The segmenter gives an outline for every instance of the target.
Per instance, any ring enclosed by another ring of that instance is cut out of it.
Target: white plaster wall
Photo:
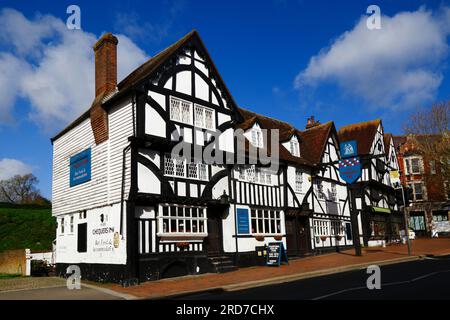
[[[74,218],[74,232],[70,233],[70,214],[67,214],[58,216],[58,227],[56,237],[56,263],[93,263],[116,264],[126,264],[126,218],[125,220],[126,205],[124,205],[124,215],[123,224],[124,238],[120,237],[119,248],[114,248],[114,232],[120,232],[120,204],[116,204],[111,206],[106,206],[89,210],[87,210],[87,219],[80,219],[78,214],[73,214]],[[77,247],[78,231],[77,224],[87,222],[87,252],[83,253],[77,252]],[[62,216],[65,218],[65,231],[62,235],[60,225]],[[109,232],[102,234],[93,233],[94,231],[102,228],[108,228]],[[104,223],[101,223],[100,214],[104,214],[105,219]],[[109,228],[113,228],[112,232]]]

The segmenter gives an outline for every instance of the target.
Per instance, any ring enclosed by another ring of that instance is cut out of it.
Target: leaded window
[[[215,127],[214,110],[198,105],[195,105],[195,120],[194,122],[197,127],[213,130]]]
[[[179,98],[171,97],[170,100],[170,119],[174,121],[181,122],[187,124],[192,124],[192,104],[191,102],[180,99]]]
[[[302,192],[303,177],[302,172],[300,169],[296,168],[295,177],[295,191],[299,193]]]

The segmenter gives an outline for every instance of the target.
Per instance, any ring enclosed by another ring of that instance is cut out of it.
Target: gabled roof
[[[158,70],[170,57],[186,44],[191,41],[197,42],[206,56],[211,68],[219,83],[222,85],[226,95],[235,106],[237,106],[233,98],[220,75],[204,44],[196,30],[193,30],[187,34],[176,42],[151,58],[133,71],[121,81],[117,84],[118,91],[109,99],[103,103],[103,107],[106,109],[111,106],[111,102],[123,96],[131,89],[143,81],[154,72]],[[88,109],[74,121],[59,133],[52,138],[51,139],[52,142],[70,130],[89,117],[90,113]]]
[[[380,119],[370,121],[348,125],[341,128],[338,133],[339,139],[342,142],[353,140],[357,141],[358,147],[358,155],[366,155],[370,153],[370,150],[379,126],[381,123]]]
[[[384,139],[383,143],[384,141],[385,150],[386,154],[389,154],[390,150],[391,143],[390,143],[392,138],[393,140],[393,135],[390,133],[385,133],[384,135]]]
[[[328,138],[333,130],[337,135],[334,123],[331,121],[326,123],[315,126],[306,130],[301,132],[302,140],[302,146],[301,151],[303,156],[310,162],[315,164],[319,164],[321,162],[322,158]]]
[[[279,138],[280,142],[287,141],[286,137],[290,136],[294,133],[298,135],[301,142],[301,132],[286,122],[281,121],[276,119],[261,115],[256,113],[239,107],[238,112],[242,118],[242,122],[236,125],[236,128],[239,128],[243,130],[247,130],[252,127],[255,122],[258,122],[261,126],[263,128],[268,130],[268,139],[270,139],[270,134],[272,129],[279,129]],[[311,165],[313,164],[306,160],[303,156],[299,157],[294,156],[281,144],[279,144],[279,155],[280,159],[288,162],[303,165]],[[302,153],[302,145],[300,148]],[[247,143],[246,146],[247,149]]]

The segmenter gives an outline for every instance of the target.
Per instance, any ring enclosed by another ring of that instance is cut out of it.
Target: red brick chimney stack
[[[320,125],[320,122],[315,120],[314,117],[315,116],[309,116],[311,117],[307,119],[307,122],[306,129],[309,129],[318,125]]]
[[[104,93],[106,94],[114,92],[116,90],[117,82],[117,49],[118,39],[110,33],[105,33],[97,42],[93,47],[95,55],[95,92],[96,96]]]
[[[117,49],[118,39],[110,33],[105,33],[97,42],[93,47],[95,56],[95,97],[90,110],[90,117],[92,129],[96,145],[108,140],[109,135],[108,130],[108,115],[102,106],[103,100],[106,96],[115,92],[117,85]]]

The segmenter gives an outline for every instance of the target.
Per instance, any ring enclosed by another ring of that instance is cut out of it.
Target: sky
[[[52,137],[89,107],[94,95],[94,70],[92,46],[103,33],[109,31],[118,36],[118,73],[119,81],[139,65],[171,44],[193,29],[198,31],[228,88],[239,106],[288,122],[300,129],[304,128],[307,118],[312,115],[321,122],[334,121],[338,128],[344,125],[381,118],[386,131],[401,135],[403,126],[411,113],[427,108],[434,102],[449,99],[450,88],[449,57],[450,1],[381,0],[329,1],[320,0],[212,1],[187,0],[163,1],[0,1],[0,144],[0,180],[19,174],[32,173],[38,177],[40,189],[44,196],[51,199]],[[81,10],[81,30],[70,30],[66,27],[67,9],[73,3]],[[378,5],[381,13],[381,28],[372,30],[366,26],[373,12],[367,13],[369,5]]]

